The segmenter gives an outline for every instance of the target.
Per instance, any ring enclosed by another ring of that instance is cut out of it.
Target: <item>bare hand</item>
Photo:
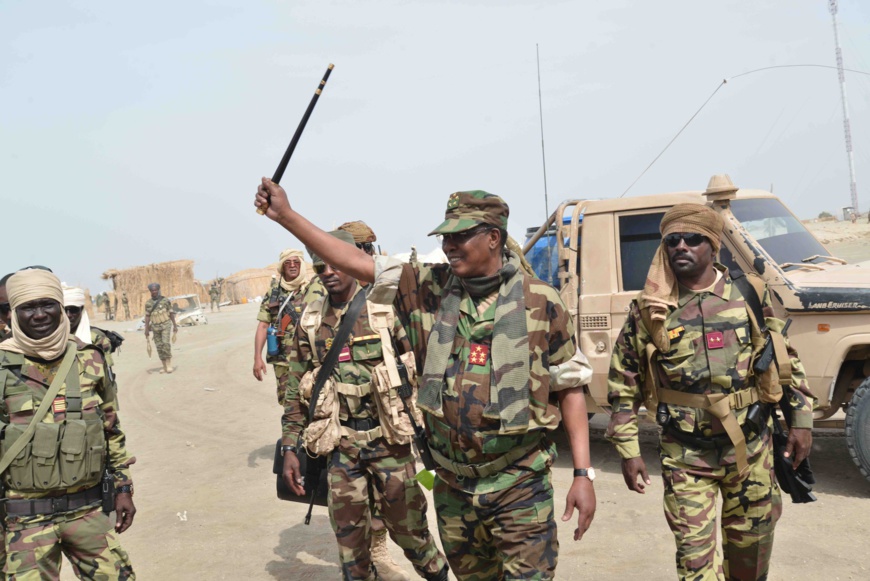
[[[783,455],[787,458],[792,458],[792,467],[796,470],[803,460],[807,458],[811,452],[812,442],[812,430],[808,428],[792,428],[789,431],[786,449]]]
[[[115,504],[116,518],[115,531],[120,534],[127,530],[132,524],[136,512],[131,493],[117,493],[115,499]]]
[[[253,369],[253,375],[258,381],[262,381],[264,376],[267,375],[267,367],[261,356],[255,356],[255,359]]]
[[[569,521],[572,517],[575,506],[578,510],[578,527],[574,532],[574,541],[581,540],[584,534],[589,528],[594,517],[596,506],[596,500],[593,483],[585,477],[575,477],[567,496],[566,501],[566,508],[561,520],[565,522]]]
[[[641,494],[645,494],[645,486],[651,485],[646,466],[643,458],[639,456],[634,458],[622,459],[622,471],[625,482],[629,490],[632,490]],[[642,482],[638,481],[638,476],[642,477]]]
[[[283,473],[283,478],[285,483],[293,493],[301,497],[306,493],[302,484],[299,461],[294,453],[289,452],[284,454]]]
[[[280,185],[276,184],[266,177],[263,177],[260,184],[257,189],[255,200],[255,206],[260,209],[265,211],[265,215],[275,221],[282,211],[289,210],[290,206],[285,190]]]

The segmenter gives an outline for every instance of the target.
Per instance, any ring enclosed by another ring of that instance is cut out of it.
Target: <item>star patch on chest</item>
[[[675,340],[679,340],[685,332],[685,327],[681,325],[673,329],[668,330],[668,336],[671,341]]]
[[[714,331],[709,333],[705,334],[707,347],[709,349],[719,349],[724,347],[724,334],[720,331]]]
[[[474,365],[485,366],[488,360],[489,352],[489,347],[485,345],[472,343],[471,346],[468,360],[470,364]]]

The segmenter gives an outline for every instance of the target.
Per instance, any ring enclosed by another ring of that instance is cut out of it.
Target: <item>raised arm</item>
[[[258,187],[255,200],[255,206],[266,211],[266,216],[279,224],[301,241],[305,246],[312,250],[328,264],[336,268],[360,281],[370,283],[374,281],[374,260],[360,249],[353,247],[333,237],[310,222],[300,214],[291,208],[285,190],[264,176]]]

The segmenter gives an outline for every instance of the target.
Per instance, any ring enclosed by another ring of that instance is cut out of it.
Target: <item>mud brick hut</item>
[[[262,297],[268,292],[273,278],[276,274],[275,266],[270,267],[247,269],[227,276],[223,282],[223,300],[229,299],[234,304],[252,300],[256,297]]]

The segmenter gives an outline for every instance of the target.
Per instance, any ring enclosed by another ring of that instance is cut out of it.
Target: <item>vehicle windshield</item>
[[[193,296],[187,296],[185,297],[179,297],[171,299],[172,306],[172,310],[177,313],[182,313],[197,310],[201,308],[197,297]]]
[[[753,238],[758,242],[777,264],[790,263],[800,264],[804,259],[817,255],[821,257],[811,262],[823,262],[828,252],[806,228],[803,224],[788,211],[777,198],[758,198],[756,199],[736,199],[731,201],[731,211]]]

